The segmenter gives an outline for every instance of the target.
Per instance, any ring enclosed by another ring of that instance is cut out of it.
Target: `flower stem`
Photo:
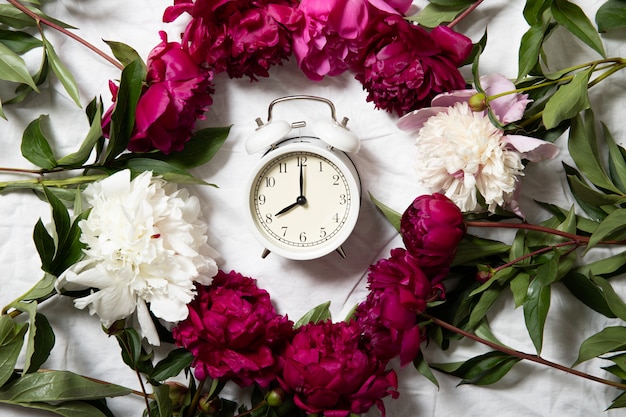
[[[469,8],[464,11],[451,22],[447,25],[450,28],[452,28],[460,22],[466,17],[484,1],[482,0],[478,0],[472,4]]]
[[[427,313],[422,313],[422,316],[428,319],[434,324],[492,348],[511,356],[530,361],[590,380],[620,389],[626,391],[626,385],[618,382],[609,380],[588,374],[545,359],[538,355],[534,355],[515,350],[499,344],[483,339],[476,335],[461,329],[453,325],[435,317]]]
[[[517,258],[495,268],[494,268],[493,272],[494,274],[499,271],[506,268],[510,267],[528,258],[538,255],[542,253],[548,252],[561,247],[573,245],[575,247],[566,253],[569,253],[577,247],[579,246],[578,241],[570,241],[564,242],[551,246],[547,246],[524,255]]]
[[[16,0],[6,0],[12,5],[19,10],[33,19],[52,28],[75,40],[94,52],[112,64],[122,71],[125,67],[118,61],[81,37],[71,32],[51,21],[43,17],[38,15],[20,3]]]
[[[577,235],[546,227],[527,223],[508,223],[500,222],[478,221],[466,221],[465,224],[469,227],[503,228],[523,229],[537,231],[560,236],[575,241],[582,244],[589,242],[589,237]],[[602,243],[618,243],[615,241],[606,241]],[[619,243],[623,243],[623,241]]]
[[[206,381],[206,378],[200,381],[199,380],[199,384],[193,397],[188,409],[186,416],[188,417],[192,417],[195,415],[198,404],[200,400],[201,394],[202,389]]]

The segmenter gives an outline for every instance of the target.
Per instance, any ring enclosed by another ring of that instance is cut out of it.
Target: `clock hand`
[[[307,201],[305,197],[303,196],[298,196],[295,202],[285,207],[275,214],[275,216],[281,215],[289,211],[299,205],[305,205]]]
[[[300,166],[299,185],[299,192],[300,190],[299,196],[304,198],[304,191],[303,193],[304,186],[303,167],[303,163],[301,162]]]

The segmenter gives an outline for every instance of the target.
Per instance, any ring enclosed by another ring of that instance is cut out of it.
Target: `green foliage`
[[[622,0],[609,0],[601,5],[596,14],[595,19],[599,32],[604,32],[626,26],[626,3]]]
[[[294,327],[297,328],[310,323],[316,323],[327,320],[331,320],[330,306],[330,302],[325,302],[315,307],[305,314],[295,323]]]

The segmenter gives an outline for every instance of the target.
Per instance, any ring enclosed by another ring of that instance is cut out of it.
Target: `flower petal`
[[[420,130],[424,124],[429,118],[438,114],[441,112],[445,112],[449,109],[446,107],[429,107],[416,110],[403,116],[397,121],[396,125],[399,129],[410,132],[415,132]]]
[[[519,135],[506,135],[502,140],[523,155],[522,157],[532,162],[535,162],[546,159],[552,159],[557,156],[559,152],[559,148],[552,143],[535,138]]]

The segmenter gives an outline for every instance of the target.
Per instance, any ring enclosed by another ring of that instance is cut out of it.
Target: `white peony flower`
[[[82,233],[80,240],[86,245],[83,259],[64,272],[57,281],[57,289],[95,288],[90,295],[74,300],[75,306],[81,309],[88,307],[90,314],[97,314],[106,327],[135,313],[142,333],[151,344],[158,345],[159,339],[148,310],[157,317],[169,322],[184,320],[188,314],[187,304],[195,297],[194,281],[208,286],[217,272],[216,260],[218,253],[207,244],[207,226],[201,219],[199,200],[183,189],[177,190],[175,186],[152,176],[152,172],[144,172],[131,181],[130,171],[125,170],[88,186],[82,194],[91,208],[90,216],[79,223]]]
[[[416,170],[421,183],[433,191],[441,191],[459,206],[462,211],[475,211],[480,208],[477,191],[482,196],[490,211],[511,201],[517,186],[518,177],[523,175],[522,157],[518,151],[509,148],[507,142],[503,138],[503,131],[495,127],[484,113],[472,111],[466,102],[460,102],[427,119],[417,134],[416,142],[417,150]]]

